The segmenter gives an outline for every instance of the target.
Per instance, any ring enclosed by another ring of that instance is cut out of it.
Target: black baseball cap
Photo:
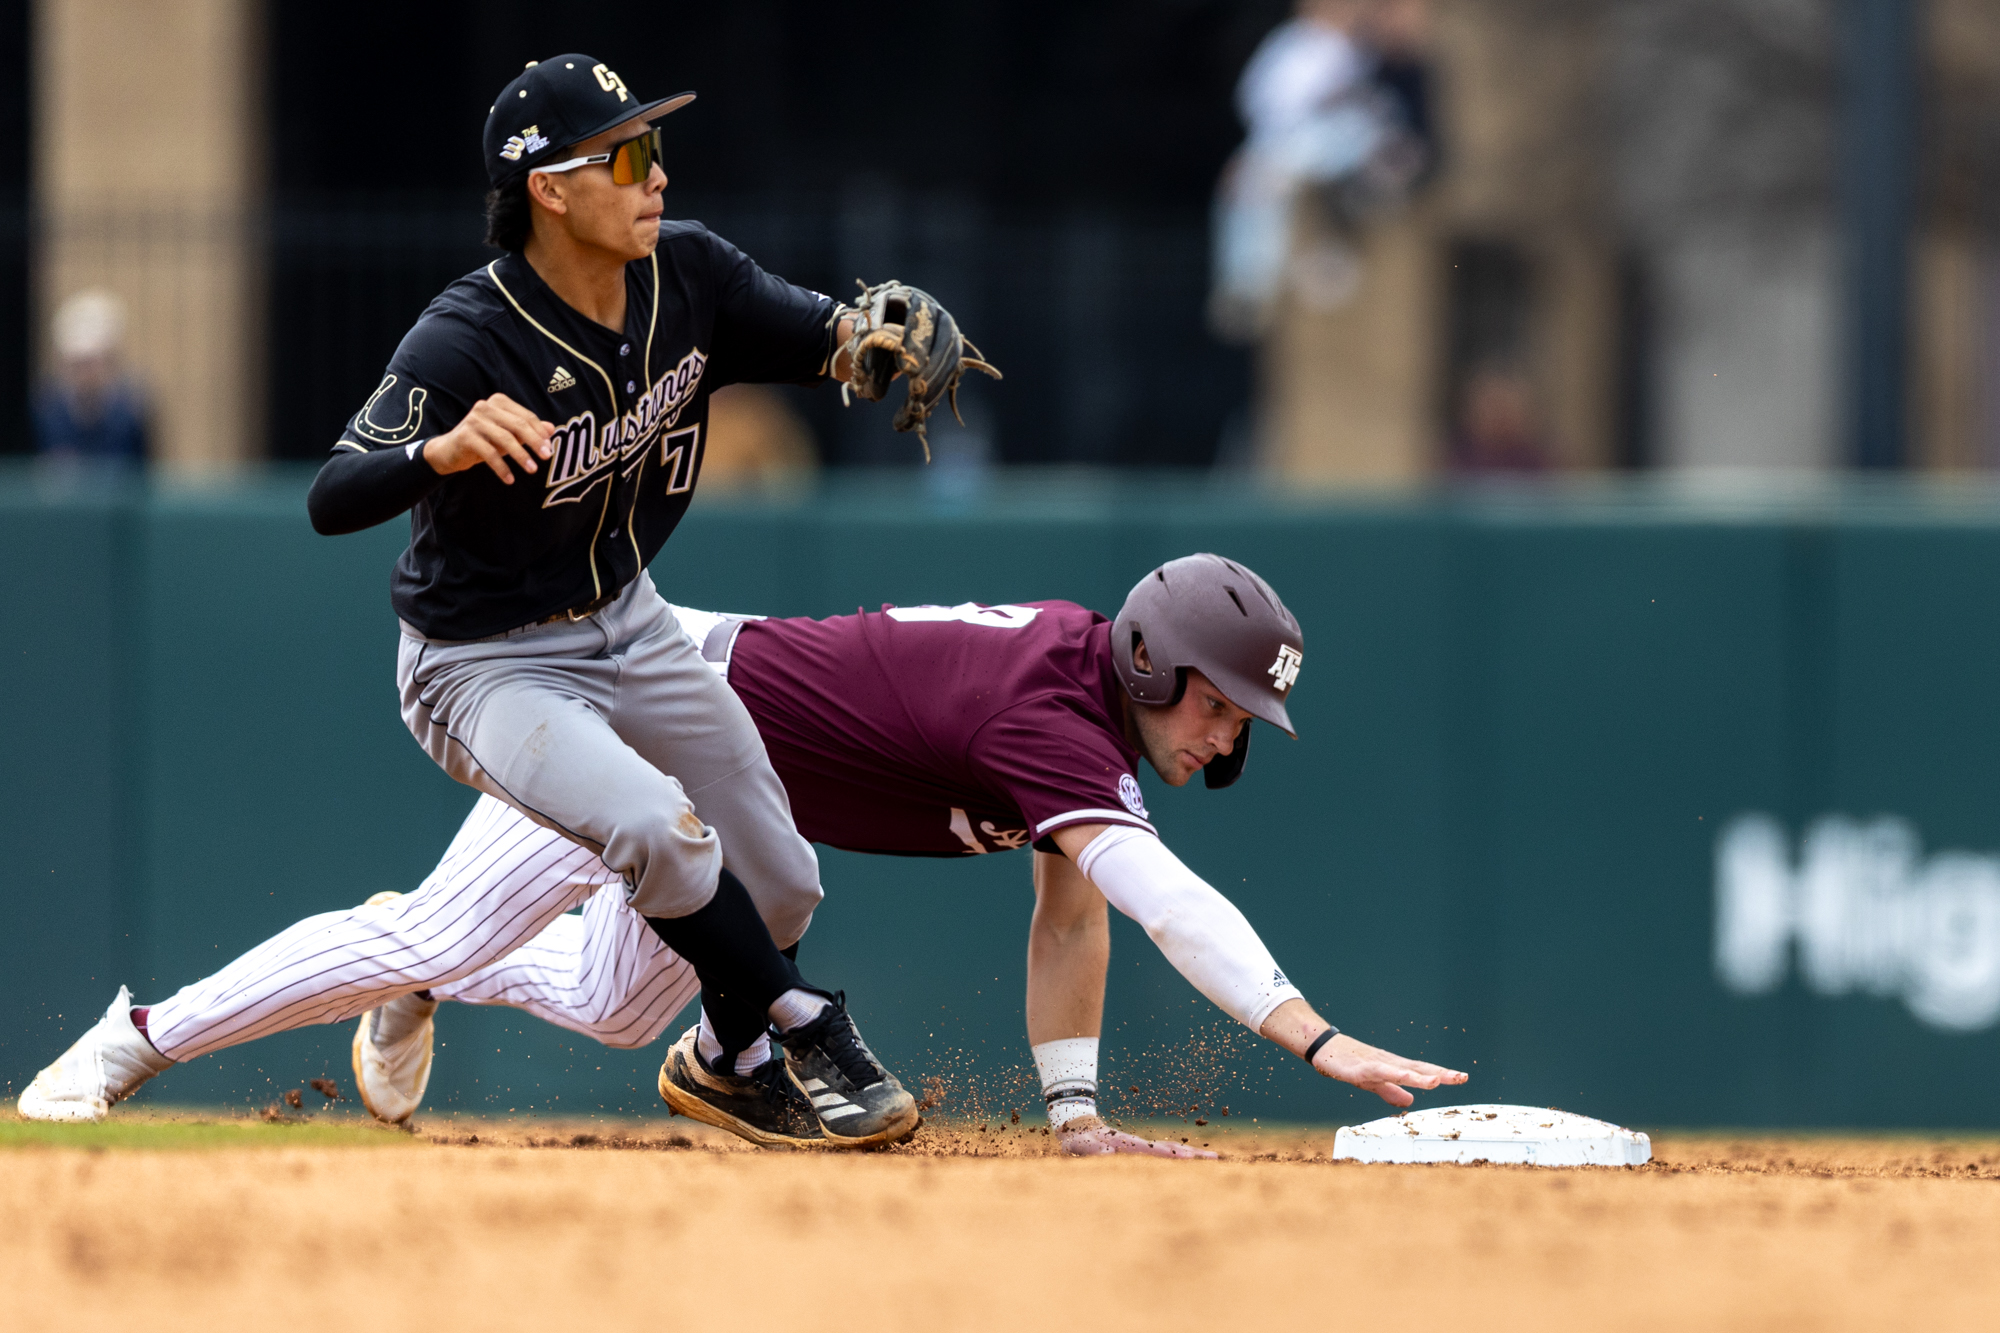
[[[490,110],[482,139],[490,183],[497,186],[522,176],[575,144],[635,118],[654,120],[694,100],[695,94],[690,92],[642,103],[604,63],[588,55],[571,53],[528,64],[502,91]]]

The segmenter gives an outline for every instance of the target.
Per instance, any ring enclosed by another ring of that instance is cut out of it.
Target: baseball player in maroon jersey
[[[1168,851],[1146,813],[1135,773],[1142,758],[1176,787],[1202,772],[1209,787],[1229,786],[1243,773],[1253,717],[1291,732],[1286,703],[1304,657],[1301,632],[1272,589],[1245,567],[1209,554],[1169,562],[1139,582],[1115,622],[1069,602],[893,608],[822,620],[737,617],[674,608],[677,621],[751,712],[805,838],[856,851],[953,858],[1032,846],[1037,903],[1030,936],[1027,1025],[1051,1121],[1066,1152],[1204,1155],[1111,1130],[1096,1113],[1096,1063],[1109,950],[1107,902],[1137,920],[1175,967],[1231,1016],[1332,1076],[1408,1106],[1409,1091],[1465,1081],[1465,1074],[1382,1051],[1340,1034],[1305,1003],[1239,910]],[[498,801],[482,797],[434,874],[396,907],[427,953],[449,955],[454,923],[531,910],[543,900],[584,901],[583,914],[561,916],[511,955],[456,980],[426,980],[422,959],[396,960],[407,993],[364,1016],[354,1039],[355,1070],[366,1105],[385,1121],[407,1120],[427,1087],[438,1001],[512,1005],[616,1047],[651,1043],[699,989],[691,970],[626,903],[614,872]],[[660,1091],[672,1108],[762,1143],[816,1143],[821,1089],[746,1079],[771,1058],[762,1045],[731,1051],[704,1019],[673,1045],[660,1072]],[[174,996],[178,1060],[299,1023],[325,922],[351,914],[312,918]]]
[[[1373,1090],[1397,1107],[1413,1102],[1407,1090],[1465,1082],[1466,1074],[1391,1054],[1337,1033],[1291,985],[1241,912],[1168,851],[1148,817],[1135,775],[1142,758],[1175,787],[1202,771],[1209,787],[1227,787],[1243,773],[1254,718],[1291,732],[1286,703],[1303,660],[1301,631],[1269,586],[1239,563],[1200,554],[1168,563],[1140,581],[1114,623],[1073,603],[896,607],[821,620],[742,618],[674,608],[680,623],[747,705],[790,796],[798,829],[809,840],[860,852],[955,857],[1032,847],[1037,903],[1030,934],[1026,1021],[1051,1121],[1070,1153],[1203,1154],[1111,1130],[1096,1113],[1096,1062],[1109,955],[1108,902],[1140,922],[1172,963],[1220,1008],[1329,1076]],[[613,894],[597,893],[581,916],[566,916],[509,958],[432,991],[432,999],[516,1006],[615,1046],[643,1046],[663,1030],[691,994],[684,967]],[[428,1068],[430,1003],[408,996],[393,1024],[407,1043],[403,1057],[357,1044],[357,1071],[370,1104],[405,1117],[423,1093],[410,1074]],[[661,1092],[672,1107],[702,1119],[705,1101],[692,1095],[726,1055],[700,1026],[673,1046],[661,1071]],[[510,832],[526,835],[511,856],[526,856],[545,838],[498,803],[482,802],[467,824],[482,842]],[[450,857],[424,893],[452,880]]]

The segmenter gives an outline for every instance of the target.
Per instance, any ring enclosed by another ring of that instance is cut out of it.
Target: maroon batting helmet
[[[1268,584],[1248,568],[1218,555],[1203,553],[1172,560],[1151,572],[1134,587],[1114,621],[1111,640],[1115,666],[1131,699],[1146,705],[1171,705],[1183,696],[1188,668],[1200,670],[1238,707],[1296,736],[1285,706],[1303,660],[1303,635],[1298,623]],[[1203,773],[1210,788],[1228,787],[1240,775],[1247,753],[1250,726],[1247,720],[1230,755],[1212,760]],[[1143,641],[1152,670],[1140,671],[1133,650]]]

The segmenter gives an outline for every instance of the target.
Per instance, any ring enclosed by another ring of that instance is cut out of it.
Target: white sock
[[[755,1042],[737,1056],[734,1066],[737,1076],[748,1076],[772,1058],[772,1051],[768,1034],[760,1033]],[[723,1055],[723,1048],[704,1009],[701,1014],[697,1037],[697,1051],[704,1063],[710,1067]]]
[[[378,1008],[370,1036],[378,1048],[397,1045],[419,1028],[438,1008],[436,999],[426,1000],[412,992],[395,998]]]
[[[781,1032],[788,1032],[811,1022],[829,1007],[831,1002],[823,996],[801,989],[795,988],[785,992],[770,1005],[768,1012],[771,1019]]]
[[[1098,1115],[1096,1103],[1099,1038],[1084,1037],[1057,1040],[1036,1044],[1032,1048],[1041,1082],[1048,1118],[1052,1127],[1058,1129],[1079,1118]]]

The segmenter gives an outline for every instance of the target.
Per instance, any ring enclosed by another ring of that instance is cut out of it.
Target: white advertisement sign
[[[1769,816],[1748,813],[1727,826],[1717,845],[1714,959],[1718,978],[1726,988],[1744,995],[1768,994],[1782,986],[1793,963],[1811,991],[1828,996],[1863,994],[1900,999],[1919,1020],[1941,1029],[1968,1033],[2000,1023],[2000,855],[1947,851],[1924,857],[1915,828],[1897,817],[1859,821],[1836,815],[1818,820],[1805,834],[1795,856],[1783,828]]]

